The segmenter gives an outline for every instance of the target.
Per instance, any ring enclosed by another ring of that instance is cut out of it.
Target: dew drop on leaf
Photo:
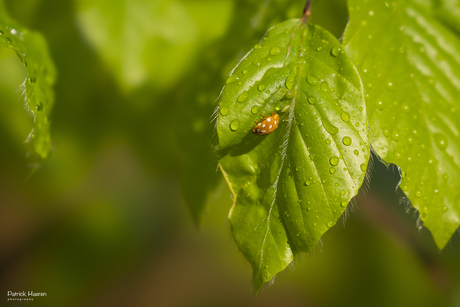
[[[285,95],[286,98],[290,100],[293,100],[291,99],[295,98],[295,91],[293,90],[289,90]]]
[[[367,166],[367,165],[363,163],[363,164],[360,165],[360,167],[363,172],[366,172]],[[356,155],[356,152],[355,153]]]
[[[343,111],[341,115],[341,117],[344,122],[348,122],[350,121],[350,117],[349,113],[348,113],[344,111]]]
[[[385,109],[385,103],[382,101],[377,101],[376,104],[377,109],[381,110]]]
[[[433,135],[434,136],[436,144],[439,149],[444,150],[447,148],[448,144],[448,142],[445,136],[441,134],[437,133]]]
[[[399,131],[395,130],[392,132],[391,138],[395,141],[399,141],[400,140],[400,136]]]
[[[247,91],[243,91],[239,96],[237,100],[237,101],[241,103],[245,102],[248,98],[249,96]]]
[[[235,131],[238,130],[238,129],[240,125],[240,124],[238,120],[233,120],[230,125],[231,130]]]
[[[229,77],[226,81],[226,83],[227,85],[233,83],[237,81],[238,79],[236,75],[233,75]]]
[[[342,49],[343,48],[339,45],[335,45],[337,46],[334,46],[331,50],[332,55],[335,57],[339,56]]]
[[[308,102],[313,105],[316,103],[316,98],[312,96],[311,95],[308,99]]]
[[[335,156],[333,157],[331,157],[329,161],[331,165],[335,166],[338,165],[339,161],[339,158]]]
[[[318,80],[313,76],[309,75],[307,78],[307,83],[313,86],[316,86],[318,84]]]
[[[224,107],[220,109],[220,114],[224,116],[228,115],[229,111],[229,108],[225,107]]]
[[[326,130],[332,135],[334,135],[338,133],[339,129],[331,124],[328,120],[324,119],[323,118],[322,123],[323,125]]]
[[[274,46],[276,47],[272,47],[270,50],[269,54],[272,55],[277,55],[281,54],[282,49],[280,47]]]
[[[350,137],[346,136],[342,139],[343,144],[347,146],[350,146],[352,142],[352,139]]]

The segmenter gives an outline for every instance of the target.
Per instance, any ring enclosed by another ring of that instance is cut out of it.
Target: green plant
[[[282,22],[269,30],[261,41],[242,59],[231,73],[221,94],[217,127],[219,164],[234,196],[234,203],[229,216],[235,241],[252,266],[255,291],[285,268],[299,252],[310,252],[326,231],[336,223],[363,184],[371,150],[387,163],[397,164],[401,169],[401,188],[419,212],[424,224],[431,232],[438,247],[442,249],[460,224],[460,195],[457,190],[460,171],[459,131],[460,63],[460,39],[449,21],[440,20],[441,8],[455,3],[444,3],[405,1],[351,1],[349,3],[350,21],[343,36],[342,45],[324,29],[309,22],[311,1],[307,2],[303,17]],[[270,135],[261,137],[249,132],[262,113],[267,114],[276,111],[282,119],[279,128]]]
[[[82,36],[108,69],[120,91],[110,83],[98,84],[100,66],[79,74],[95,75],[83,90],[86,94],[76,97],[80,87],[65,98],[78,105],[88,97],[93,97],[77,120],[93,118],[93,124],[83,136],[75,156],[83,156],[81,148],[99,143],[96,123],[109,117],[110,131],[130,133],[134,147],[144,154],[156,172],[180,174],[183,191],[195,221],[199,224],[209,198],[225,177],[233,193],[234,203],[230,213],[232,232],[239,249],[253,267],[255,291],[289,265],[296,255],[310,252],[330,228],[347,213],[356,195],[371,180],[373,163],[395,164],[400,167],[400,187],[419,213],[424,225],[430,230],[439,249],[443,249],[459,225],[460,197],[458,190],[460,174],[459,107],[460,87],[460,8],[458,2],[446,0],[348,1],[350,20],[341,39],[339,21],[334,29],[313,24],[318,9],[310,22],[309,1],[302,16],[303,3],[283,0],[189,1],[128,1],[129,10],[119,3],[80,0],[76,2],[75,18]],[[42,158],[47,158],[52,148],[48,118],[54,101],[53,86],[56,74],[43,38],[9,18],[0,0],[0,45],[16,52],[26,70],[25,107],[33,115],[35,127],[31,135],[34,151]],[[279,114],[281,122],[273,133],[261,137],[250,132],[257,121],[273,112]],[[209,24],[198,12],[212,4],[219,12],[236,11],[228,21],[209,10]],[[93,110],[94,101],[105,100],[93,94],[106,85],[110,104]],[[195,40],[189,38],[197,35],[191,12],[202,21],[203,36]],[[92,53],[83,52],[75,69],[82,63],[98,63]],[[222,78],[227,80],[219,100],[213,124],[208,123],[222,84]],[[70,78],[73,72],[62,70],[69,80],[81,82],[80,75]],[[160,18],[172,27],[163,32],[163,24],[154,22]],[[212,151],[209,144],[214,134],[217,146]],[[260,38],[268,28],[266,35],[255,45],[254,38]],[[131,116],[139,127],[126,122]],[[72,88],[69,81],[60,94]],[[75,128],[80,134],[86,127],[82,125]],[[216,172],[217,161],[223,174]],[[232,71],[238,58],[242,59]]]

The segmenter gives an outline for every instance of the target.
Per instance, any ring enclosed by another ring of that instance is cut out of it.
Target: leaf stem
[[[304,8],[302,18],[304,21],[304,22],[308,20],[311,15],[311,4],[312,0],[307,0],[307,1]]]

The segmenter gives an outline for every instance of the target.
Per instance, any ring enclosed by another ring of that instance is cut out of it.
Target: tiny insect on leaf
[[[262,113],[263,119],[259,121],[255,121],[256,123],[252,130],[253,133],[262,136],[267,135],[271,133],[275,130],[276,130],[279,124],[279,116],[276,112],[275,114],[273,111],[271,116],[264,116]]]

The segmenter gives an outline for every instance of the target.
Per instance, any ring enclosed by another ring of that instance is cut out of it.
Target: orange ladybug
[[[273,132],[278,127],[279,123],[279,116],[277,113],[273,112],[271,116],[264,116],[263,114],[261,115],[265,117],[263,119],[259,121],[255,121],[256,123],[252,130],[253,133],[262,136],[267,135]]]

